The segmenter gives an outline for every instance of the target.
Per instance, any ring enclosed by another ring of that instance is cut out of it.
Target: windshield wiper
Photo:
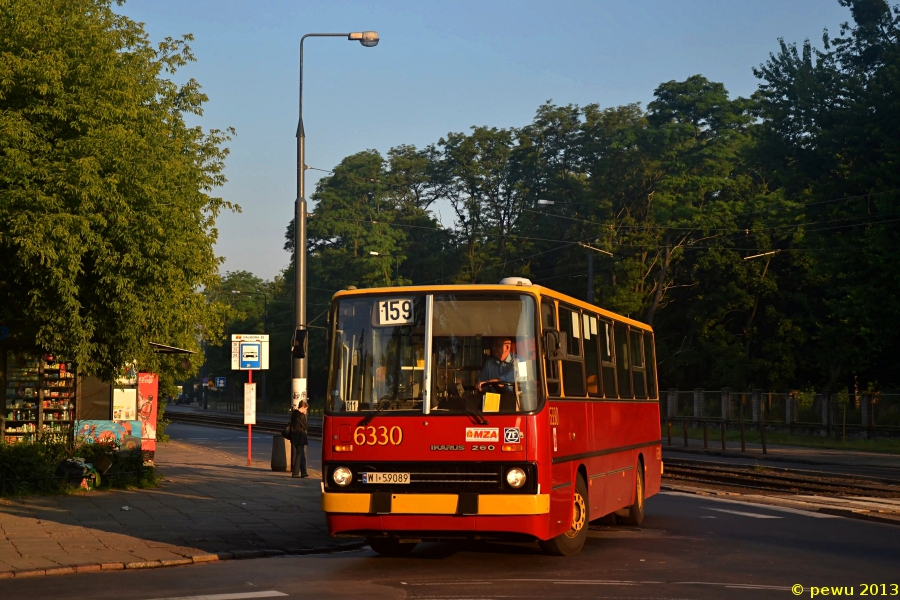
[[[380,405],[372,412],[368,415],[360,422],[359,426],[363,427],[369,424],[379,413],[383,412],[386,408],[390,406],[391,400],[390,398],[383,398]]]
[[[467,406],[467,404],[463,404],[463,410],[466,414],[474,419],[477,424],[485,425],[489,424],[488,420],[484,417],[482,412],[477,409],[472,409]]]

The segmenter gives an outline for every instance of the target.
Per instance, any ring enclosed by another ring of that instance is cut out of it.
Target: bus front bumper
[[[382,515],[386,514],[409,515],[466,515],[470,516],[485,515],[496,516],[519,515],[540,515],[550,513],[550,496],[546,494],[527,495],[521,494],[435,494],[373,493],[341,493],[325,492],[323,483],[321,495],[321,507],[325,513]]]

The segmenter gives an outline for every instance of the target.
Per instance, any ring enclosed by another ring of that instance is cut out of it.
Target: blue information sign
[[[216,377],[215,380],[215,387],[220,389],[226,387],[226,378],[224,377]]]
[[[261,342],[240,342],[240,369],[260,369],[262,365],[261,358]]]

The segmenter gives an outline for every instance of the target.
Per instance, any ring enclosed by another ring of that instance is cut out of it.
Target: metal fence
[[[900,436],[900,394],[829,392],[806,391],[766,392],[762,390],[736,391],[729,388],[718,390],[705,390],[698,388],[691,391],[668,390],[662,397],[661,415],[664,421],[706,424],[714,423],[730,428],[740,424],[761,424],[767,428],[782,428],[794,433],[810,433],[816,435],[861,437],[872,439],[879,435],[893,437]]]

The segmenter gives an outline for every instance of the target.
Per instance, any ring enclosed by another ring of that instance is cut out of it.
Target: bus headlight
[[[522,487],[526,480],[526,475],[523,469],[516,467],[509,470],[506,475],[506,479],[509,486],[517,489]]]
[[[350,484],[352,480],[352,473],[348,468],[344,467],[337,467],[333,472],[332,476],[334,481],[337,485],[342,487],[346,486]]]

